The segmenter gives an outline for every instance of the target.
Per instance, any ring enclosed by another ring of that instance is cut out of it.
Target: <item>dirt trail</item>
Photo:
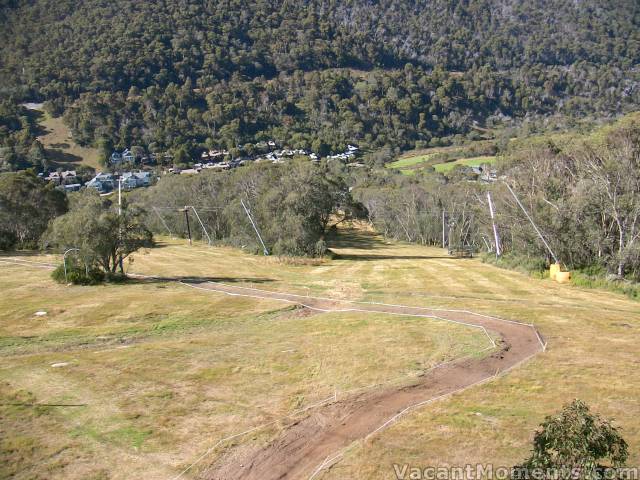
[[[442,365],[425,373],[411,385],[398,388],[389,387],[353,395],[311,410],[304,418],[290,421],[279,438],[263,448],[249,450],[240,448],[231,450],[202,473],[201,478],[212,480],[286,480],[310,479],[339,460],[344,449],[356,441],[365,439],[390,424],[397,415],[413,408],[488,380],[510,369],[545,349],[543,341],[533,326],[460,310],[447,310],[338,300],[267,291],[248,287],[234,286],[218,283],[165,278],[195,288],[238,296],[278,300],[322,311],[355,311],[436,318],[482,328],[499,336],[496,349],[485,358],[468,358]],[[3,256],[0,263],[11,263],[29,267],[53,268],[53,264]],[[142,275],[137,276],[143,278],[159,278]]]
[[[304,418],[291,421],[279,438],[265,447],[252,450],[233,449],[202,473],[202,478],[213,480],[241,479],[246,480],[309,479],[337,460],[344,449],[355,441],[364,439],[389,424],[392,418],[404,410],[488,380],[526,360],[544,349],[542,339],[532,326],[464,311],[444,310],[382,304],[371,304],[302,296],[210,282],[183,282],[191,287],[234,295],[279,300],[323,311],[356,311],[433,317],[484,328],[500,337],[495,351],[483,358],[470,358],[443,365],[428,372],[409,386],[382,389],[355,395],[315,409]]]

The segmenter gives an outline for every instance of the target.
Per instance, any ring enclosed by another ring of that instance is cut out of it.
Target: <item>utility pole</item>
[[[122,212],[122,199],[121,192],[122,178],[120,175],[118,178],[118,215],[120,216]]]
[[[241,198],[241,203],[253,227],[255,232],[258,236],[259,240],[263,247],[263,252],[265,256],[269,256],[269,252],[265,244],[255,223],[249,210],[242,199]]]
[[[121,173],[118,178],[118,216],[121,217],[122,215],[122,198],[121,194],[122,178]],[[122,220],[119,217],[119,240],[120,246],[122,249],[122,228],[121,224]],[[124,273],[122,255],[120,255],[119,264],[121,273]]]
[[[190,227],[189,214],[189,207],[185,206],[183,210],[182,210],[185,214],[186,223],[188,235],[189,243],[190,246],[192,246],[192,240]]]
[[[504,182],[507,188],[510,192],[521,209],[531,224],[541,240],[553,258],[556,263],[560,263],[558,259],[554,253],[546,240],[521,202],[507,182]]]
[[[446,243],[445,224],[445,209],[443,209],[442,212],[442,247],[443,249],[446,248]]]
[[[493,205],[490,192],[487,192],[487,197],[489,208],[494,236],[496,253],[496,258],[500,257],[502,252],[501,247],[497,226],[495,222],[495,218]]]

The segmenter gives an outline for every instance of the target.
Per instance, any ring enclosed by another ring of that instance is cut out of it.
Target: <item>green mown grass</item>
[[[486,164],[493,164],[496,160],[496,156],[479,156],[481,157],[476,157],[456,160],[451,162],[442,163],[434,165],[434,169],[438,172],[443,173],[449,172],[457,166],[471,166],[475,167]]]
[[[426,155],[421,155],[403,158],[387,164],[386,166],[387,168],[402,169],[409,167],[415,166],[422,163],[428,162],[429,160],[434,154],[424,154]]]

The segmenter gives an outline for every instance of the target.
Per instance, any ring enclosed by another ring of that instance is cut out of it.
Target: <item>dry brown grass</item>
[[[3,294],[0,305],[2,399],[29,394],[38,402],[87,403],[89,407],[50,408],[37,415],[26,407],[1,408],[4,470],[19,469],[18,478],[138,478],[167,478],[224,435],[284,414],[329,393],[337,382],[343,387],[399,372],[410,372],[473,347],[476,337],[438,325],[354,316],[305,316],[278,303],[199,292],[168,282],[104,287],[66,288],[50,283],[46,272],[3,266],[0,281]],[[422,306],[467,309],[535,323],[549,341],[549,350],[502,378],[431,405],[403,419],[365,444],[357,444],[324,478],[393,479],[393,462],[425,466],[475,462],[511,465],[527,456],[535,426],[575,396],[586,400],[598,413],[616,420],[630,446],[632,466],[640,463],[640,409],[636,389],[640,382],[637,346],[640,339],[640,304],[614,293],[562,285],[493,267],[474,259],[450,259],[442,250],[388,242],[371,233],[345,231],[333,246],[338,258],[314,264],[288,264],[229,248],[187,247],[183,241],[165,241],[160,248],[137,254],[130,270],[146,274],[199,276],[236,284],[295,293]],[[277,427],[251,436],[261,442],[277,434]],[[51,312],[44,320],[32,315],[39,308]],[[68,367],[52,368],[53,362],[69,362]]]
[[[64,287],[51,282],[47,271],[3,264],[0,283],[4,295],[0,301],[0,333],[2,421],[4,431],[1,455],[4,475],[19,478],[170,478],[220,438],[260,425],[342,391],[417,373],[435,363],[485,348],[486,339],[476,331],[432,320],[351,313],[309,315],[277,302],[202,292],[167,279],[97,287]],[[290,265],[224,248],[188,247],[182,241],[138,255],[131,268],[139,272],[208,277],[269,288],[288,288],[288,282],[300,282],[325,265]],[[358,294],[347,281],[331,288],[345,296]],[[276,436],[277,425],[246,439]],[[48,312],[44,318],[33,315],[39,309]],[[27,397],[29,402],[12,400]]]
[[[97,149],[89,147],[83,147],[75,143],[68,128],[63,122],[62,117],[54,118],[48,114],[43,112],[40,124],[45,133],[37,138],[45,148],[48,158],[57,166],[65,168],[73,168],[84,165],[100,170],[99,157],[99,153]]]

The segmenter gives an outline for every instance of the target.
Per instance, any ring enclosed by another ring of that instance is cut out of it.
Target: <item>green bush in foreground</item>
[[[113,283],[119,283],[125,281],[127,277],[123,274],[117,273],[107,273],[97,268],[93,268],[87,269],[83,266],[78,264],[67,264],[67,271],[65,279],[65,272],[64,265],[60,265],[53,271],[51,276],[56,282],[64,284],[69,283],[77,285],[98,285],[106,282]]]
[[[623,467],[628,457],[628,446],[615,426],[611,422],[591,413],[585,403],[577,399],[564,407],[560,413],[547,417],[535,434],[531,456],[520,466],[515,468],[516,472],[539,470],[549,472],[555,471],[562,476],[555,477],[548,473],[541,478],[571,478],[577,480],[582,480],[603,478],[602,474],[607,467]],[[618,478],[614,476],[606,478]]]

